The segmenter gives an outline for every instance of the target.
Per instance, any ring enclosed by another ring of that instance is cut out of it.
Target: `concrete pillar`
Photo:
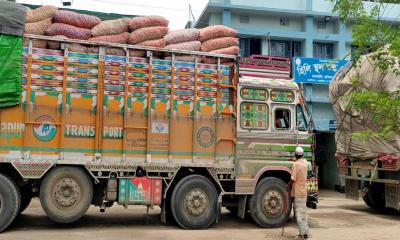
[[[225,26],[231,26],[231,20],[232,16],[231,15],[231,11],[228,9],[224,9],[223,13],[222,24]]]
[[[335,56],[335,58],[339,59],[343,59],[345,57],[346,53],[346,25],[341,21],[339,21],[339,30],[338,32],[339,36],[339,40],[337,44]]]
[[[313,18],[312,16],[307,16],[305,20],[305,25],[306,39],[304,43],[304,56],[307,57],[313,57],[313,37],[314,33]]]
[[[312,5],[312,0],[306,0],[306,10],[308,11],[312,11],[312,7],[313,3]]]
[[[261,45],[261,54],[264,55],[269,55],[269,47],[268,38],[264,38],[266,37],[262,38]]]

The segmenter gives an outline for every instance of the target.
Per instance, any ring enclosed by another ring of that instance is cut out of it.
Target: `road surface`
[[[227,211],[223,211],[220,222],[207,230],[183,230],[172,224],[162,225],[159,220],[160,208],[151,209],[146,224],[146,208],[139,206],[131,206],[127,209],[117,206],[107,209],[105,213],[100,213],[99,208],[91,207],[85,216],[76,223],[67,225],[55,223],[48,219],[41,208],[39,201],[35,199],[28,208],[13,224],[8,230],[0,235],[0,240],[76,240],[80,239],[89,240],[104,240],[108,239],[119,240],[131,239],[152,240],[177,240],[181,239],[188,240],[210,239],[227,240],[243,239],[247,240],[268,239],[293,239],[297,234],[296,226],[291,219],[286,226],[283,238],[281,234],[281,229],[262,229],[257,226],[249,219],[243,220],[230,216]],[[339,239],[360,240],[368,239],[372,240],[399,239],[400,233],[400,213],[390,213],[382,214],[370,209],[361,201],[345,200],[343,194],[325,191],[321,193],[318,209],[314,210],[309,209],[309,220],[312,239],[334,240]]]

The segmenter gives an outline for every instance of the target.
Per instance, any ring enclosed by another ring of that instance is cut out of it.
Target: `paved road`
[[[157,239],[168,240],[182,239],[187,240],[213,239],[228,240],[243,239],[247,240],[268,239],[292,239],[297,233],[296,227],[293,222],[289,222],[283,237],[281,237],[281,229],[260,229],[248,219],[244,221],[230,216],[227,212],[223,212],[221,222],[209,229],[197,231],[191,230],[183,230],[173,225],[164,225],[160,223],[159,218],[160,209],[156,208],[150,211],[147,225],[146,220],[145,208],[137,206],[126,209],[118,206],[109,209],[104,213],[100,213],[98,208],[90,208],[87,214],[77,222],[71,225],[55,224],[45,216],[38,201],[34,200],[30,206],[14,223],[8,230],[0,235],[0,240],[76,240],[80,239],[89,240],[96,240],[111,239],[115,240],[136,239],[153,240]],[[322,192],[318,209],[309,211],[312,239],[322,239],[326,240],[347,239],[351,240],[366,239],[399,239],[400,231],[400,214],[381,214],[367,208],[363,203],[344,199],[343,195],[333,192]]]

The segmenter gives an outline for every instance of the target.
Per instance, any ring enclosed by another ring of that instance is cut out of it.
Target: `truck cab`
[[[290,62],[286,59],[263,56],[254,56],[249,59],[241,60],[240,76],[237,93],[237,139],[236,148],[237,168],[235,187],[235,192],[239,197],[237,209],[227,205],[228,209],[238,211],[238,215],[243,217],[245,207],[240,205],[247,204],[249,211],[256,223],[264,227],[274,227],[282,225],[287,219],[290,214],[291,197],[286,190],[286,184],[291,180],[291,170],[294,160],[294,152],[297,146],[301,146],[304,150],[304,158],[309,162],[308,185],[308,201],[307,206],[315,208],[318,198],[318,185],[317,180],[314,176],[314,135],[312,131],[312,125],[298,84],[289,79],[290,67],[284,68],[284,64],[290,66]],[[286,68],[289,74],[284,75]]]

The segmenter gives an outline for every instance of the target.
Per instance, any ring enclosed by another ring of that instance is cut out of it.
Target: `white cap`
[[[301,147],[297,147],[295,151],[295,154],[299,156],[303,156],[304,152],[303,148]]]

